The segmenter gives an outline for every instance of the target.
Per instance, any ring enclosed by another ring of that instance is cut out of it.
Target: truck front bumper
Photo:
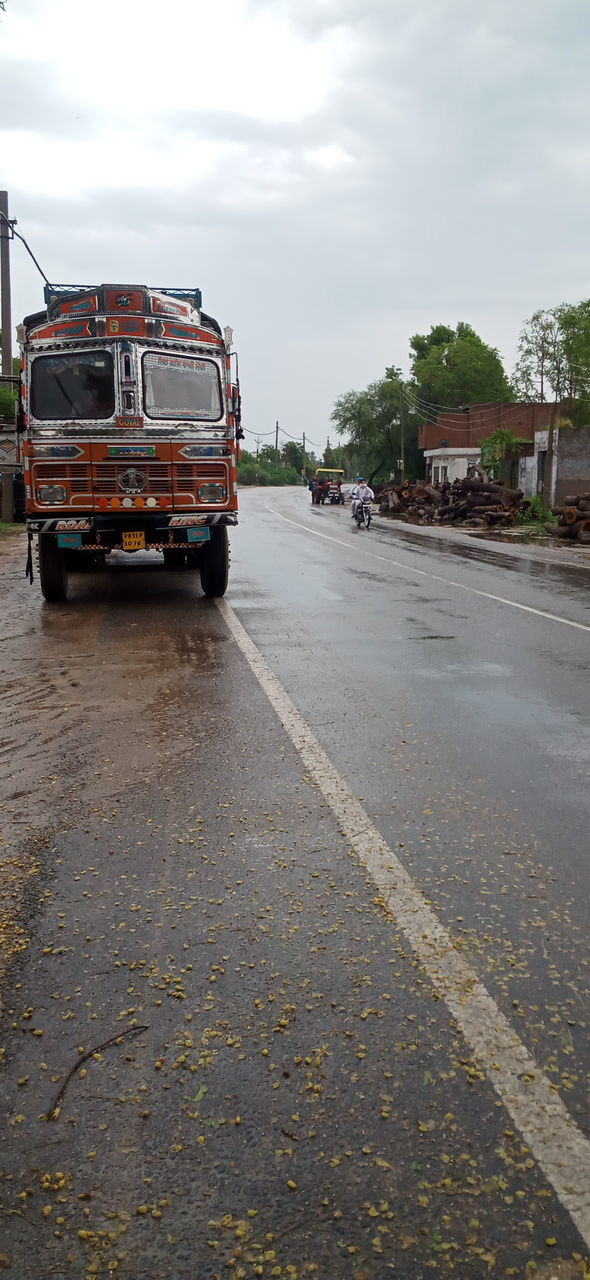
[[[56,535],[59,545],[75,550],[108,553],[115,550],[124,550],[123,533],[144,533],[143,545],[146,550],[163,550],[169,548],[186,548],[198,540],[189,531],[224,525],[238,525],[237,512],[210,512],[191,515],[168,514],[160,511],[153,515],[138,511],[120,514],[32,517],[26,520],[27,530],[31,533]]]

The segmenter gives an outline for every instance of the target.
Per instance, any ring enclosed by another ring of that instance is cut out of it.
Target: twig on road
[[[149,1029],[147,1025],[139,1025],[125,1030],[94,1047],[82,1055],[79,1059],[71,1068],[56,1095],[52,1105],[45,1116],[47,1120],[57,1119],[60,1113],[60,1103],[72,1078],[79,1070],[85,1061],[112,1045],[119,1044],[124,1038],[144,1032]]]

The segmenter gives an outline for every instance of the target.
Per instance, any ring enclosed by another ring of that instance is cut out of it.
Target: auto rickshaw
[[[343,504],[344,499],[340,489],[345,476],[344,469],[332,468],[316,468],[313,478],[316,483],[316,494],[312,495],[312,499],[319,503],[323,504],[327,501],[331,504]]]

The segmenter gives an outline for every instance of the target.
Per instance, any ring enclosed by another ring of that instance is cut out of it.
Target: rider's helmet
[[[364,477],[360,476],[357,479],[357,483],[365,483]]]

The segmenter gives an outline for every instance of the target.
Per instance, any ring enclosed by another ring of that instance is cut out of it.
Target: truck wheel
[[[204,544],[200,552],[200,573],[201,587],[207,598],[222,597],[225,593],[228,581],[229,561],[229,549],[227,527],[223,526],[211,527],[211,537],[209,542]]]
[[[67,597],[68,576],[64,551],[58,547],[56,538],[49,533],[40,533],[38,542],[40,584],[43,596],[48,602],[63,602]]]

